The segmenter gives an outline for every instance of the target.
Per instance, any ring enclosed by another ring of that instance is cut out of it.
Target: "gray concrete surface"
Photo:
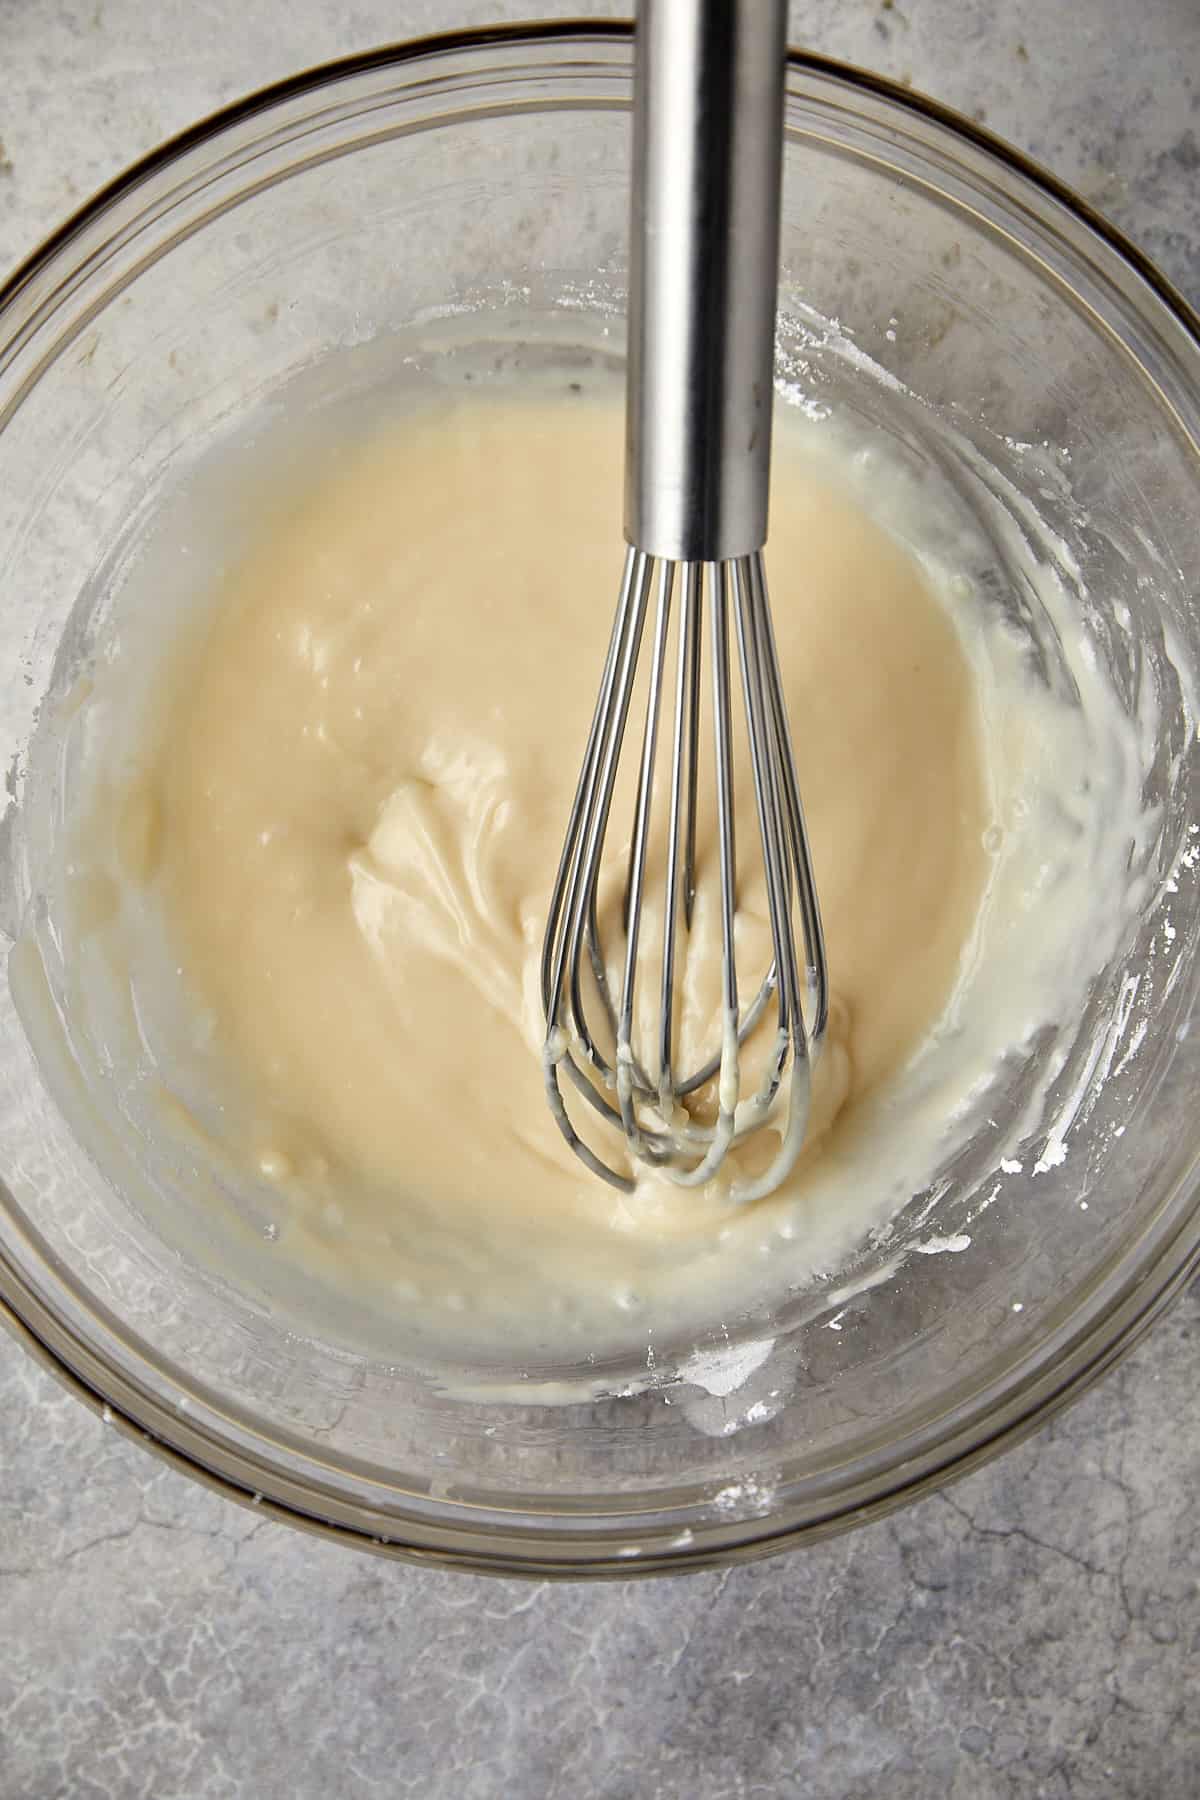
[[[213,1497],[113,1435],[0,1336],[0,1800],[282,1800],[373,1796],[746,1800],[857,1800],[857,1796],[1186,1800],[1200,1792],[1200,1528],[1194,1499],[1200,1488],[1200,1293],[1196,1290],[1100,1388],[1022,1448],[897,1518],[809,1552],[728,1574],[594,1589],[499,1583],[393,1567],[294,1534]],[[794,39],[907,80],[977,117],[1037,155],[1131,232],[1200,301],[1200,11],[1195,0],[1094,0],[1085,10],[1062,0],[814,0],[792,9]],[[529,6],[316,0],[0,1],[0,274],[96,185],[168,133],[243,90],[325,57],[458,20],[521,15]],[[583,13],[607,8],[542,2],[542,12]]]

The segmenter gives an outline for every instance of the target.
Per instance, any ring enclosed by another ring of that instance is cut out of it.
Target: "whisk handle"
[[[657,556],[696,561],[722,560],[759,551],[766,539],[771,433],[774,331],[777,300],[787,0],[639,0],[637,11],[627,406],[625,531],[632,546]]]

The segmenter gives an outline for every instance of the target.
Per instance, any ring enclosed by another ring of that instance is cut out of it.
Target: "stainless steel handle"
[[[749,555],[766,542],[778,266],[787,0],[640,0],[637,12],[627,396],[625,534],[632,545],[655,556],[706,561]]]

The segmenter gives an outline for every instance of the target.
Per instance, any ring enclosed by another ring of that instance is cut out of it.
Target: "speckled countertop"
[[[415,1794],[425,1800],[546,1800],[559,1795],[625,1800],[727,1800],[754,1795],[810,1800],[1045,1797],[1192,1800],[1200,1791],[1200,1407],[1200,1290],[1194,1289],[1141,1347],[1073,1409],[1002,1460],[895,1518],[813,1550],[720,1575],[594,1588],[490,1582],[384,1564],[262,1521],[177,1475],[107,1430],[0,1334],[0,1800],[298,1800]],[[814,0],[792,10],[793,39],[906,80],[974,115],[1045,162],[1134,235],[1196,304],[1200,297],[1200,9],[1194,0],[1004,0]],[[158,140],[246,89],[336,54],[460,21],[621,7],[284,0],[0,0],[0,276],[92,189]]]

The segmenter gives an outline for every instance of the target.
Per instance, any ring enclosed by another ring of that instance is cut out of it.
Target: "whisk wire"
[[[631,1045],[638,955],[660,715],[674,579],[674,565],[666,561],[660,565],[655,630],[647,696],[646,715],[626,888],[625,916],[626,944],[621,1005],[618,1017],[616,1044],[617,1092],[623,1127],[628,1141],[635,1154],[644,1154],[644,1139],[635,1114],[633,1100],[635,1073],[639,1091],[644,1092],[648,1085],[644,1071],[636,1067]],[[668,920],[663,947],[673,935],[673,921]]]
[[[828,974],[826,950],[806,823],[793,751],[792,739],[764,573],[760,560],[754,574],[760,590],[760,628],[764,679],[770,701],[791,853],[788,866],[795,871],[803,936],[806,949],[806,976],[811,1012],[810,1037],[815,1044],[823,1038],[828,1021]]]
[[[668,1117],[675,1111],[678,1093],[673,1084],[674,1033],[675,925],[680,913],[680,883],[683,879],[682,909],[686,928],[691,929],[695,892],[695,859],[700,683],[700,571],[696,564],[685,564],[683,574],[677,664],[675,720],[672,747],[670,802],[667,848],[665,915],[668,927],[664,932],[660,997],[659,1104]]]

